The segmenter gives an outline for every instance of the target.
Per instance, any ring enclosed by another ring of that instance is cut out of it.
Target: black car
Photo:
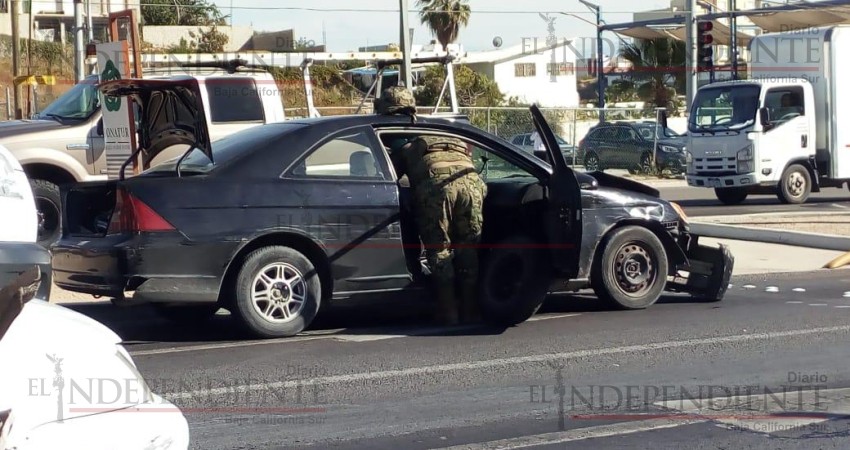
[[[193,319],[225,307],[255,334],[265,337],[294,335],[309,326],[321,306],[335,299],[422,291],[428,280],[405,185],[396,176],[388,155],[399,139],[424,134],[451,135],[474,145],[477,169],[487,181],[484,238],[481,246],[480,305],[487,320],[508,326],[524,321],[536,312],[549,292],[592,287],[600,298],[619,308],[636,309],[652,305],[665,290],[686,292],[710,302],[723,299],[734,261],[727,249],[702,246],[690,231],[679,206],[660,199],[656,189],[605,174],[576,174],[567,166],[550,129],[536,105],[530,110],[550,152],[551,165],[464,121],[437,117],[354,115],[295,120],[256,127],[210,143],[195,82],[124,80],[101,85],[107,95],[133,95],[142,108],[140,147],[159,149],[179,141],[192,147],[181,159],[150,168],[139,175],[116,181],[79,183],[63,189],[63,237],[52,249],[56,284],[66,290],[111,297],[117,302],[153,303],[165,315]]]
[[[585,137],[579,143],[577,159],[583,161],[585,168],[589,171],[609,169],[627,169],[631,173],[648,173],[652,171],[653,154],[657,161],[658,170],[667,170],[674,174],[684,173],[685,162],[686,138],[665,127],[659,125],[654,122],[604,122],[591,128]]]

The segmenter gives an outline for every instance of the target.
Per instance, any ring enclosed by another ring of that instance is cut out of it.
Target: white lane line
[[[655,430],[671,428],[693,424],[707,422],[703,419],[685,419],[681,420],[663,419],[651,419],[641,421],[595,426],[564,431],[512,438],[487,442],[446,447],[442,450],[511,450],[546,445],[550,445],[599,438],[631,434]]]
[[[836,306],[834,307],[836,308],[850,308],[850,305],[838,305]]]
[[[753,289],[757,287],[755,285],[751,285],[747,284],[749,285],[744,285],[743,288],[746,289]]]
[[[825,303],[810,303],[809,306],[827,306],[827,304]]]
[[[846,292],[844,292],[843,297],[848,298],[850,298],[850,291]]]
[[[240,342],[221,343],[178,347],[171,347],[159,349],[132,351],[128,350],[131,356],[143,356],[178,353],[197,351],[222,349],[242,347],[246,347],[275,344],[302,342],[316,340],[328,339],[336,337],[332,334],[323,335],[318,334],[314,335],[299,335],[288,338],[283,338],[263,340]]]
[[[805,302],[800,301],[788,301],[785,303],[790,304],[801,304]]]
[[[569,314],[561,314],[541,315],[535,316],[530,318],[525,321],[527,322],[541,321],[543,320],[558,319],[562,318],[580,316],[580,313],[571,313]]]
[[[765,289],[767,293],[768,292],[779,292],[779,288],[774,286],[770,286]]]
[[[786,337],[793,337],[827,333],[850,332],[850,325],[758,333],[716,337],[671,341],[616,347],[581,350],[566,352],[512,357],[470,362],[443,364],[382,371],[367,372],[311,378],[311,379],[249,384],[176,393],[165,395],[170,399],[189,399],[200,396],[221,395],[260,390],[291,388],[312,384],[332,384],[369,381],[435,374],[449,372],[476,370],[534,363],[542,363],[592,357],[707,345],[767,340]]]
[[[806,292],[806,289],[804,288],[794,288],[793,291],[796,292]]]

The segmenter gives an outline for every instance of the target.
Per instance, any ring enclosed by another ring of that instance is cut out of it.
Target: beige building
[[[42,1],[30,0],[17,2],[19,19],[19,32],[22,37],[29,36],[30,24],[33,25],[33,39],[61,42],[72,42],[74,25],[74,0]],[[83,3],[83,13],[85,21],[85,6],[89,5],[95,37],[101,35],[108,25],[108,14],[116,12],[131,9],[136,11],[139,16],[141,0],[88,0]],[[11,27],[11,2],[7,0],[0,0],[0,35],[10,36],[12,32]],[[32,21],[29,13],[32,9]]]

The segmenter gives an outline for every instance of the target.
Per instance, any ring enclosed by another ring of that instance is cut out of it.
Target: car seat
[[[367,177],[372,178],[377,176],[378,172],[375,160],[371,152],[367,150],[361,150],[352,153],[349,158],[350,174],[357,177]]]

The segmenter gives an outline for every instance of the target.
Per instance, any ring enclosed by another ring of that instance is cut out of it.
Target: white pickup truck
[[[35,119],[0,122],[0,144],[8,148],[21,164],[31,182],[39,214],[39,243],[47,247],[61,236],[61,202],[59,186],[66,183],[103,180],[116,177],[128,155],[109,155],[105,150],[100,102],[97,89],[98,77],[93,75],[85,79],[48,106]],[[285,117],[281,93],[272,75],[266,71],[254,69],[231,70],[204,68],[171,68],[145,70],[144,79],[164,79],[191,76],[199,81],[211,139],[215,140],[246,128],[263,124],[283,121]],[[156,164],[171,156],[167,151],[151,162]]]

